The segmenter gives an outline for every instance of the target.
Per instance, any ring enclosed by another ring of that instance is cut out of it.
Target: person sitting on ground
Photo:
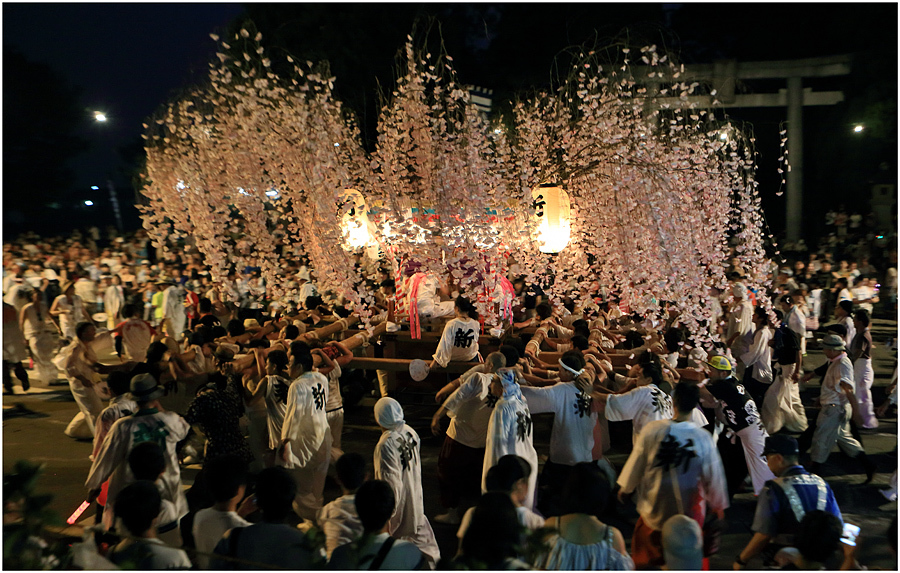
[[[157,536],[157,527],[161,506],[161,497],[154,483],[149,481],[138,481],[127,486],[120,492],[115,501],[115,511],[130,536],[109,550],[107,558],[116,565],[128,565],[139,570],[169,570],[174,569],[185,570],[190,569],[192,565],[186,553],[182,550],[166,546]]]
[[[288,569],[292,570],[319,569],[322,564],[319,560],[324,557],[320,550],[312,548],[301,531],[284,522],[292,512],[292,506],[296,493],[297,485],[290,473],[280,466],[262,470],[257,478],[256,491],[256,504],[262,513],[262,521],[245,527],[232,528],[224,535],[215,548],[216,557],[211,559],[210,570],[223,570]]]
[[[340,546],[354,541],[360,538],[363,532],[363,526],[357,513],[355,500],[357,491],[368,477],[365,459],[359,453],[347,453],[338,458],[335,464],[337,475],[337,481],[342,491],[342,496],[327,504],[318,512],[317,521],[324,533],[326,538],[325,544],[327,556],[330,559],[334,550]]]
[[[231,455],[224,455],[210,460],[205,464],[206,482],[214,501],[214,506],[200,510],[195,516],[192,525],[192,533],[198,554],[197,563],[200,569],[209,569],[210,556],[205,554],[212,553],[224,534],[231,529],[251,525],[244,518],[256,509],[251,497],[241,503],[245,496],[248,478],[248,464],[242,457]]]
[[[429,569],[423,553],[412,543],[391,537],[389,533],[390,520],[395,508],[395,495],[391,485],[381,480],[371,480],[363,483],[356,492],[355,499],[356,511],[363,528],[363,534],[357,542],[341,545],[333,550],[329,564],[329,570],[418,570]]]
[[[610,497],[610,485],[602,471],[594,463],[580,463],[574,466],[565,487],[562,502],[563,515],[546,520],[546,526],[554,531],[544,540],[550,551],[539,555],[533,564],[536,568],[548,570],[634,570],[634,563],[628,554],[622,534],[619,530],[600,521],[598,516],[602,514]]]
[[[665,522],[662,531],[662,543],[665,562],[664,569],[672,571],[703,570],[703,551],[704,545],[702,528],[695,520],[687,516],[678,514],[671,517]]]

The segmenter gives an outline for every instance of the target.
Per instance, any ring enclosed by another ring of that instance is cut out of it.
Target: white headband
[[[584,373],[584,369],[578,370],[577,371],[569,367],[560,359],[558,362],[559,366],[572,374],[576,377],[577,377]]]

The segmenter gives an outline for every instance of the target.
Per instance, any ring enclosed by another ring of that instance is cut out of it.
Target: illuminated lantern
[[[568,195],[562,188],[554,186],[541,186],[532,190],[534,214],[537,225],[539,250],[544,253],[558,253],[568,245],[570,237],[570,224],[569,220],[570,204]]]
[[[370,223],[364,198],[358,190],[352,189],[345,189],[338,200],[339,210],[343,212],[341,225],[345,251],[354,251],[372,245],[374,241],[370,229]]]

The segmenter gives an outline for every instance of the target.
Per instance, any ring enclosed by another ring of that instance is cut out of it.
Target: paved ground
[[[54,494],[53,509],[66,518],[84,499],[86,491],[83,486],[89,467],[90,443],[72,441],[63,435],[63,430],[77,410],[66,386],[54,386],[47,390],[26,395],[3,396],[3,470],[8,472],[16,461],[23,458],[45,464],[45,473],[40,482],[40,489]],[[889,414],[876,432],[863,434],[866,450],[878,464],[879,473],[872,485],[863,486],[864,474],[859,466],[839,453],[834,452],[821,473],[831,484],[846,520],[862,527],[860,561],[871,568],[896,569],[896,563],[885,542],[885,533],[891,518],[897,514],[897,502],[887,502],[879,493],[888,483],[897,466],[897,414]],[[442,440],[431,435],[428,424],[436,406],[426,402],[426,396],[407,394],[399,396],[405,407],[407,421],[422,437],[423,484],[428,517],[440,513],[436,468],[437,458]],[[721,551],[711,562],[713,569],[729,569],[734,556],[749,541],[755,498],[747,493],[736,496],[732,506],[726,513],[730,527],[723,538]],[[375,424],[372,409],[373,399],[365,398],[356,406],[347,410],[343,440],[345,451],[357,451],[370,459],[380,431]],[[873,393],[876,406],[884,400],[884,389],[897,365],[896,352],[885,348],[885,340],[897,337],[897,323],[892,321],[874,321],[876,381]],[[548,452],[551,418],[545,415],[536,417],[536,446],[543,459]],[[455,528],[433,523],[443,555],[452,555],[456,550]],[[628,540],[637,516],[632,506],[619,506],[616,517],[609,522],[619,527]],[[630,447],[630,430],[626,429],[623,440],[616,444],[609,458],[618,470],[625,463]],[[819,394],[818,384],[812,384],[802,389],[803,401],[808,404]],[[807,360],[808,369],[821,364],[824,359],[821,352],[810,350]],[[326,491],[326,501],[340,494],[330,479]],[[184,472],[186,483],[190,483],[196,470],[188,467]],[[760,567],[756,560],[750,567]]]

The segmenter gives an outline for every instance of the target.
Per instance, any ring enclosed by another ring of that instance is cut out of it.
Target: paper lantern
[[[570,224],[569,220],[570,204],[568,194],[561,188],[554,186],[541,186],[532,190],[534,216],[537,223],[539,250],[544,253],[558,253],[568,245],[570,237]]]
[[[354,189],[345,189],[339,199],[339,210],[343,211],[342,220],[342,233],[344,240],[343,247],[347,250],[352,251],[372,245],[374,241],[370,229],[371,224],[368,217],[365,199],[359,191]]]

